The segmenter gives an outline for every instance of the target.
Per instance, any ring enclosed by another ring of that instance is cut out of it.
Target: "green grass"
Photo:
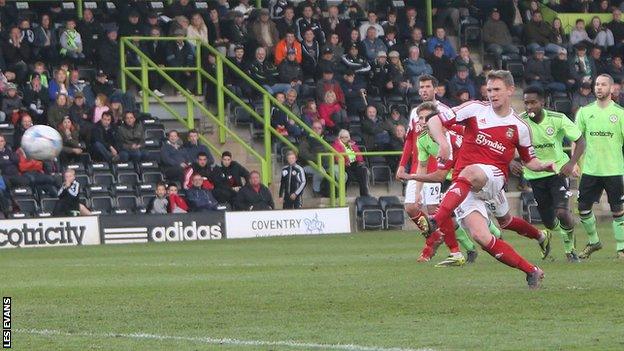
[[[423,239],[409,232],[362,233],[350,235],[319,236],[72,248],[4,250],[0,252],[0,294],[13,297],[13,341],[15,350],[368,350],[391,348],[449,350],[624,350],[624,262],[614,262],[614,242],[609,223],[600,230],[605,247],[588,262],[572,266],[563,260],[559,237],[554,239],[555,262],[538,262],[547,272],[543,290],[528,291],[523,274],[499,264],[482,251],[476,264],[462,268],[434,268],[432,264],[415,264]],[[522,253],[535,263],[539,260],[537,244],[506,232],[505,237]],[[234,341],[219,345],[205,338],[268,342],[291,341],[308,345],[243,345]],[[135,333],[177,337],[161,339],[131,335]],[[353,344],[371,348],[335,347],[339,344]],[[585,238],[581,228],[577,228],[580,247]],[[446,255],[443,248],[434,262]]]

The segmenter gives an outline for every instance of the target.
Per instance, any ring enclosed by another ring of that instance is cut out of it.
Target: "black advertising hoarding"
[[[151,242],[209,240],[221,239],[225,237],[225,218],[223,211],[179,214],[153,215],[148,214],[126,215],[100,215],[100,232],[102,244],[144,243]]]

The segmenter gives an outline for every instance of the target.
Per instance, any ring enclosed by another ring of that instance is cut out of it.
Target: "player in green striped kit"
[[[597,77],[594,89],[597,100],[593,103],[578,109],[576,116],[576,123],[586,140],[587,147],[582,164],[582,175],[579,187],[578,207],[582,224],[589,236],[589,242],[579,256],[581,258],[589,258],[592,253],[603,248],[596,230],[596,219],[592,211],[593,204],[599,200],[604,189],[606,192],[613,218],[612,225],[616,241],[617,258],[624,260],[624,156],[622,150],[624,143],[624,109],[611,99],[611,87],[614,82],[611,76],[603,74]]]
[[[563,239],[565,256],[569,262],[578,262],[579,258],[575,252],[574,229],[575,220],[569,208],[569,177],[585,149],[585,140],[577,126],[564,114],[544,109],[544,90],[538,87],[531,86],[524,90],[524,101],[526,110],[520,117],[530,126],[532,143],[535,149],[536,157],[543,161],[550,161],[554,163],[558,174],[547,172],[536,172],[522,167],[519,163],[514,161],[511,166],[512,172],[517,174],[522,172],[524,176],[531,184],[541,218],[546,228],[554,232],[558,232]],[[575,147],[571,159],[563,150],[563,138],[575,142]]]

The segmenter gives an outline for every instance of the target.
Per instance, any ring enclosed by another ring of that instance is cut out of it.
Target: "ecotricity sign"
[[[68,217],[4,220],[0,221],[0,248],[35,247],[63,246],[95,245],[100,244],[100,235],[98,218],[94,216],[87,217]]]
[[[100,216],[102,227],[102,243],[109,244],[160,242],[171,241],[204,240],[210,240],[221,239],[224,234],[224,217],[223,212],[181,214],[157,215],[113,216]]]
[[[227,238],[247,238],[271,236],[302,235],[341,233],[346,233],[351,231],[350,225],[349,208],[343,208],[308,209],[298,210],[282,210],[247,212],[228,212],[225,214]]]

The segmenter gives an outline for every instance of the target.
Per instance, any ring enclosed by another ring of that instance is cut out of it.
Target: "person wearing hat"
[[[519,50],[512,42],[512,36],[506,23],[501,20],[501,15],[496,7],[491,12],[490,16],[483,26],[482,31],[483,42],[487,52],[494,54],[498,62],[502,54],[519,54]]]
[[[286,33],[283,39],[279,41],[275,47],[274,54],[274,60],[276,65],[280,65],[280,64],[286,57],[288,50],[295,50],[295,58],[297,63],[302,63],[302,51],[301,44],[297,40],[294,32],[290,30],[286,32]]]
[[[3,123],[6,119],[11,123],[15,124],[18,118],[19,109],[23,108],[22,97],[18,95],[17,86],[13,83],[8,83],[6,87],[5,94],[2,100],[2,109],[1,111],[4,116],[0,115],[0,119]]]
[[[378,51],[376,60],[373,63],[371,69],[372,74],[371,81],[372,85],[378,87],[380,91],[383,95],[388,95],[392,93],[396,90],[390,74],[390,65],[388,62],[387,55],[385,51]]]
[[[24,93],[24,97],[23,101],[29,112],[36,124],[42,124],[46,123],[46,114],[50,101],[48,91],[43,85],[39,74],[33,74],[30,81],[27,85]]]
[[[101,70],[105,72],[110,79],[115,80],[118,74],[120,58],[117,27],[109,27],[106,31],[106,37],[97,44],[96,51],[96,55],[97,67]]]
[[[94,96],[100,95],[101,94],[108,97],[113,93],[114,89],[111,81],[108,80],[107,74],[103,70],[99,70],[96,74],[96,80],[92,81],[91,86]]]
[[[325,47],[321,52],[321,57],[318,62],[316,69],[316,78],[322,77],[323,72],[327,71],[336,72],[338,71],[338,66],[336,61],[334,58],[334,54],[331,48]]]
[[[279,40],[279,34],[275,24],[269,17],[269,9],[264,8],[259,11],[259,15],[256,20],[251,24],[250,33],[257,43],[267,49],[267,52],[273,52],[275,46]]]
[[[345,71],[348,70],[352,70],[356,75],[356,81],[361,82],[366,82],[369,73],[371,69],[371,67],[367,60],[361,56],[360,57],[358,46],[356,43],[352,43],[350,47],[347,48],[347,52],[342,58],[342,62]]]
[[[286,59],[282,61],[278,68],[279,72],[279,82],[281,83],[288,84],[299,93],[302,85],[303,77],[303,72],[300,64],[296,60],[296,51],[292,48],[287,50],[287,54]]]
[[[571,77],[575,80],[576,84],[579,84],[585,81],[594,81],[597,75],[597,69],[595,63],[593,59],[587,55],[587,48],[583,42],[576,45],[576,54],[569,58],[567,67],[569,68]]]
[[[341,88],[344,94],[345,104],[347,109],[348,115],[358,115],[363,112],[367,105],[367,101],[365,100],[366,92],[366,83],[362,80],[356,79],[356,74],[352,69],[347,69],[343,76],[343,80],[341,83]]]
[[[345,107],[345,98],[344,93],[340,84],[335,78],[335,71],[330,68],[325,68],[322,72],[321,78],[317,82],[315,89],[315,94],[317,101],[323,101],[325,96],[328,91],[333,91],[336,96],[336,101]]]
[[[362,42],[364,49],[363,55],[367,58],[369,62],[373,62],[377,57],[377,53],[381,51],[387,52],[387,48],[382,39],[377,36],[377,30],[374,26],[370,26],[366,32],[366,35]]]
[[[536,86],[544,90],[564,92],[566,91],[566,87],[564,83],[555,81],[551,73],[550,61],[545,60],[545,49],[541,48],[536,49],[534,55],[526,63],[524,76],[526,84]]]
[[[469,76],[469,70],[467,66],[461,64],[457,66],[457,72],[449,82],[449,86],[451,95],[457,97],[459,91],[467,91],[470,99],[477,99],[478,96],[475,84]]]
[[[562,82],[564,83],[569,91],[573,90],[574,88],[575,81],[570,74],[570,70],[568,66],[568,53],[566,49],[562,48],[555,57],[551,59],[551,73],[555,81]]]
[[[440,44],[435,46],[433,55],[431,56],[427,60],[431,67],[433,72],[433,75],[440,81],[450,80],[455,72],[455,67],[452,62],[448,57],[444,55],[444,46]]]
[[[337,63],[340,62],[342,56],[345,52],[341,38],[337,33],[331,33],[327,42],[322,48],[322,55],[327,54],[330,50],[332,54],[331,60]]]

